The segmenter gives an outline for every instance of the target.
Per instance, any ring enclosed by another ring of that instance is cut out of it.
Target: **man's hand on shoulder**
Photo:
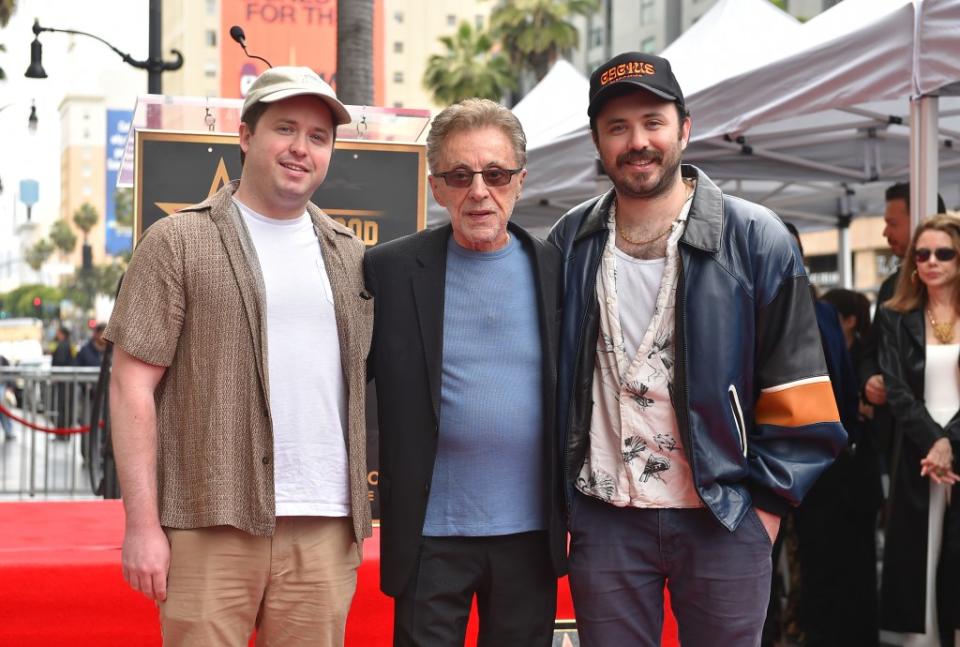
[[[122,549],[122,561],[123,577],[132,588],[144,594],[148,599],[162,601],[166,600],[167,580],[170,561],[170,548],[168,540],[160,525],[147,528],[127,528]]]

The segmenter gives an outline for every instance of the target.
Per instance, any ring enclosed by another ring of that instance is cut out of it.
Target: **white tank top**
[[[929,344],[926,347],[926,359],[924,377],[924,397],[927,409],[932,418],[941,426],[945,426],[960,408],[960,366],[958,366],[958,356],[960,356],[960,344],[941,345]]]

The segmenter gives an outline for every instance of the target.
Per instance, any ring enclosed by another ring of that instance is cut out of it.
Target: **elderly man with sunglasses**
[[[518,120],[505,108],[487,100],[467,99],[444,110],[435,118],[426,144],[433,196],[449,212],[451,224],[376,247],[367,253],[364,264],[367,289],[375,295],[374,337],[369,365],[378,392],[381,516],[381,588],[395,599],[394,646],[452,647],[462,645],[472,601],[476,596],[480,619],[479,646],[531,647],[551,645],[556,599],[556,578],[565,571],[565,529],[561,519],[559,461],[554,419],[559,310],[560,252],[509,221],[525,177],[525,138]]]

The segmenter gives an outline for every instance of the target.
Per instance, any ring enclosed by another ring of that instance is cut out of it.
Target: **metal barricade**
[[[99,368],[75,367],[22,367],[0,367],[0,397],[6,389],[14,395],[0,398],[0,404],[12,414],[3,423],[4,438],[0,458],[0,499],[57,498],[95,498],[104,432],[99,425],[83,430],[89,425],[99,373]]]

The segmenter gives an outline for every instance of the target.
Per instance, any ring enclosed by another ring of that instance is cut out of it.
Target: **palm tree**
[[[92,249],[88,242],[88,235],[91,230],[99,219],[99,215],[94,207],[90,203],[84,202],[76,212],[74,212],[73,219],[74,223],[83,233],[82,260],[82,272],[88,272],[92,271],[93,262]]]
[[[64,255],[71,253],[75,249],[77,241],[77,237],[65,219],[60,219],[51,226],[49,237],[55,247]]]
[[[0,0],[0,28],[5,27],[8,23],[16,8],[17,0]],[[4,80],[6,77],[5,73],[2,67],[0,67],[0,80]],[[0,52],[5,52],[6,50],[5,46],[0,42]]]
[[[30,248],[24,253],[24,259],[27,263],[35,272],[39,272],[44,263],[47,261],[54,251],[55,247],[51,242],[44,238],[39,240]]]
[[[539,82],[546,75],[550,68],[560,57],[567,55],[578,46],[579,32],[569,19],[576,15],[587,16],[598,10],[598,0],[501,0],[491,13],[491,28],[509,55],[511,62],[516,69],[532,71]]]
[[[99,215],[94,206],[86,202],[80,206],[78,210],[74,212],[73,219],[74,223],[83,233],[84,245],[87,245],[87,240],[90,230],[95,226],[99,219]]]
[[[434,54],[429,58],[423,80],[424,86],[432,92],[434,101],[442,105],[448,105],[469,97],[476,97],[498,100],[509,90],[515,87],[515,80],[508,59],[494,49],[495,42],[488,33],[475,29],[464,20],[453,35],[444,36],[439,39],[446,49],[445,54]]]
[[[337,0],[337,51],[336,90],[339,99],[346,104],[367,106],[373,103],[373,0]]]

